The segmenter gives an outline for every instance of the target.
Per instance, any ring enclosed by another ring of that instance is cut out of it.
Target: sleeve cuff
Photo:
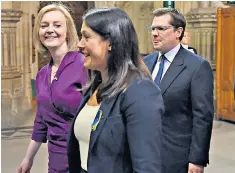
[[[46,143],[47,141],[47,137],[45,135],[41,135],[33,133],[32,136],[32,138],[31,139],[37,142],[39,142]]]

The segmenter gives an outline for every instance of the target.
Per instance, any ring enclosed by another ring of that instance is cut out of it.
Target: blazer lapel
[[[183,48],[181,47],[179,51],[176,55],[174,59],[164,76],[160,84],[160,88],[162,93],[162,96],[166,91],[167,89],[179,74],[183,71],[186,66],[184,64],[183,52],[182,50]]]
[[[113,106],[117,98],[118,97],[113,97],[115,98],[109,99],[102,101],[102,103],[99,110],[102,111],[102,116],[99,123],[98,124],[97,129],[95,131],[91,131],[90,141],[89,148],[89,154],[90,152],[94,146],[95,143],[102,129],[109,114],[112,109]]]
[[[151,73],[153,72],[154,68],[158,58],[158,52],[154,52],[154,53],[150,55],[145,57],[144,60],[145,63]]]
[[[57,71],[55,77],[56,75],[57,80],[58,79],[63,71],[67,66],[75,61],[76,56],[77,52],[68,52],[63,59]]]

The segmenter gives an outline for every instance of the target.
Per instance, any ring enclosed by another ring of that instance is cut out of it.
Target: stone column
[[[143,55],[148,54],[150,54],[154,51],[152,43],[152,39],[151,32],[148,31],[148,27],[151,26],[153,18],[154,4],[154,2],[150,1],[146,1],[144,2],[138,2],[140,3],[137,8],[138,9],[138,13],[139,15],[136,22],[136,31],[138,36],[140,53]],[[135,16],[132,17],[135,18]]]
[[[95,7],[114,7],[115,5],[115,1],[95,1],[95,5],[94,3]]]
[[[126,1],[116,1],[115,4],[115,6],[120,8],[124,10],[130,17],[136,30],[139,42],[139,49],[141,54],[144,55],[149,54],[153,52],[153,48],[151,38],[151,33],[147,31],[149,30],[146,28],[151,25],[153,17],[153,15],[152,13],[155,7],[155,5],[159,5],[160,4],[155,4],[155,2],[149,1],[140,1],[136,2]]]
[[[27,114],[26,112],[30,111],[32,107],[31,105],[32,99],[31,77],[31,72],[30,65],[31,67],[30,61],[32,54],[32,43],[30,39],[30,35],[32,38],[32,18],[30,13],[30,9],[31,7],[29,2],[21,2],[21,9],[23,12],[21,20],[19,23],[18,29],[19,27],[20,29],[22,31],[17,34],[20,35],[18,42],[22,45],[22,47],[21,51],[22,51],[21,57],[17,58],[21,61],[22,71],[22,80],[24,97],[23,100],[23,111]]]
[[[1,68],[2,78],[1,76],[2,88],[1,94],[2,98],[1,100],[2,112],[2,128],[7,128],[15,126],[17,116],[21,110],[22,106],[21,102],[23,94],[22,89],[21,74],[17,68],[17,64],[16,43],[16,23],[20,21],[20,19],[22,12],[17,10],[9,9],[1,9],[1,20],[2,24],[1,28],[2,50],[2,63]]]
[[[175,8],[179,10],[182,14],[186,15],[191,9],[192,8],[194,7],[192,6],[195,6],[194,2],[186,1],[175,1]]]
[[[211,64],[214,69],[215,67],[215,51],[214,47],[216,47],[215,40],[214,42],[216,35],[216,30],[217,20],[216,18],[217,8],[213,7],[211,7],[211,2],[206,2],[202,1],[204,2],[199,2],[198,7],[199,8],[192,8],[188,14],[186,16],[188,25],[188,29],[190,30],[192,38],[191,37],[192,42],[192,46],[196,48],[198,50],[198,54],[206,58]]]

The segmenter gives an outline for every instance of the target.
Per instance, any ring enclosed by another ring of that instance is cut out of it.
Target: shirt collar
[[[170,62],[171,64],[174,59],[180,48],[180,44],[178,44],[178,45],[166,53],[164,55],[169,62]],[[161,57],[162,53],[160,51],[159,53],[159,57]]]
[[[185,45],[181,43],[182,47],[186,49],[188,49],[189,46],[187,45]]]

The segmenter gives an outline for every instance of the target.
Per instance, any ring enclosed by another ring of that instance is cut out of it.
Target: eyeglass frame
[[[157,28],[157,31],[161,33],[167,30],[168,28],[169,30],[172,26],[175,30],[175,26],[170,25],[168,26],[149,26],[147,27],[149,32],[152,32],[156,30]]]

